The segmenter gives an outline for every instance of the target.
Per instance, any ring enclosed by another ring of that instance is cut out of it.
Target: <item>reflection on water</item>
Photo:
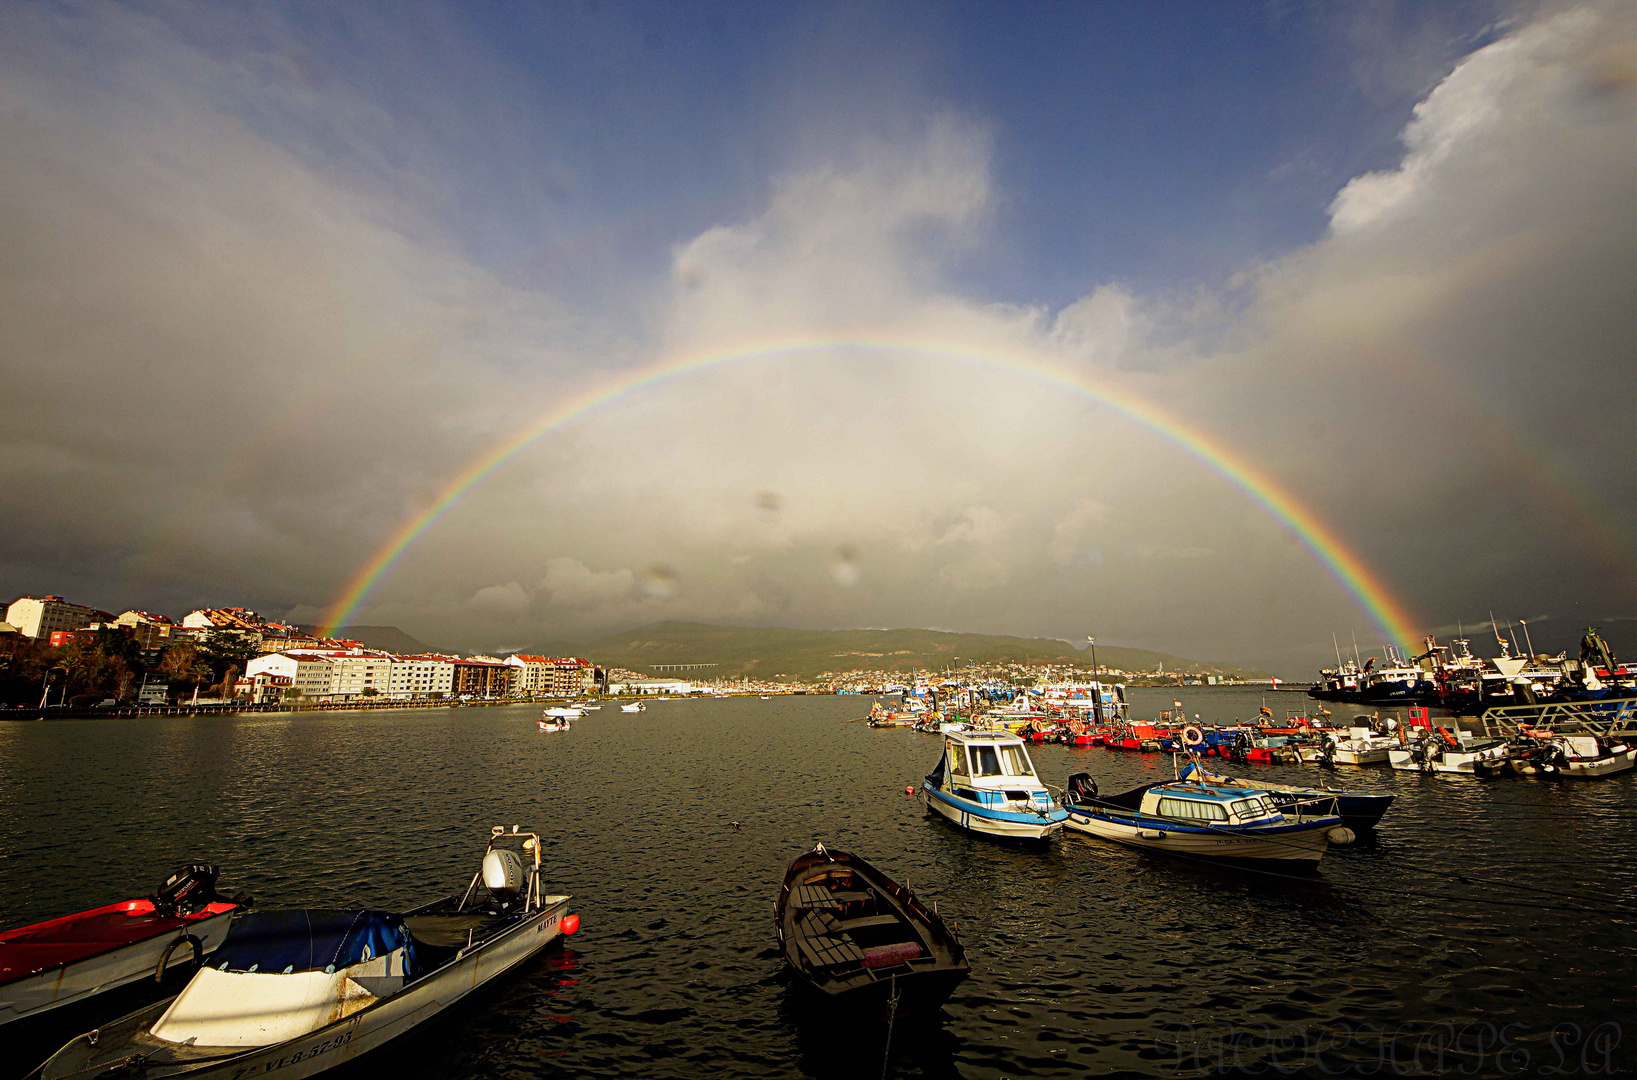
[[[1267,876],[1149,855],[1066,834],[1040,849],[1005,846],[951,829],[902,792],[936,761],[936,738],[839,722],[865,712],[869,698],[653,702],[645,714],[591,713],[567,735],[540,736],[530,708],[221,718],[0,724],[0,925],[14,925],[150,891],[172,864],[204,858],[223,865],[223,889],[250,889],[263,906],[409,906],[465,886],[492,824],[522,822],[549,836],[547,888],[572,893],[585,925],[572,942],[366,1064],[405,1076],[880,1076],[883,1033],[838,1029],[812,1014],[774,952],[773,902],[786,862],[817,840],[858,851],[923,893],[958,923],[974,968],[937,1023],[894,1027],[889,1074],[907,1076],[1177,1075],[1205,1061],[1196,1033],[1226,1026],[1310,1035],[1348,1026],[1504,1022],[1543,1063],[1553,1025],[1571,1019],[1585,1030],[1634,1015],[1632,920],[1611,917],[1608,905],[1637,898],[1637,788],[1631,778],[1575,785],[1519,780],[1490,782],[1351,769],[1339,776],[1401,794],[1376,837],[1327,855],[1315,880]],[[1046,780],[1087,768],[1106,790],[1170,774],[1169,758],[1043,746],[1032,751]],[[21,1037],[19,1073],[63,1038],[136,1005],[130,994]],[[1261,693],[1185,688],[1184,706],[1208,720],[1255,716]],[[1134,691],[1134,715],[1155,716],[1175,691]],[[1241,773],[1318,780],[1317,768],[1245,766]],[[1277,716],[1307,703],[1296,695],[1266,695]]]

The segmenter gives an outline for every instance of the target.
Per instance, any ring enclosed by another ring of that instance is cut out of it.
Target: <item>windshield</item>
[[[1017,776],[1030,777],[1034,775],[1032,765],[1021,744],[1003,744],[999,746],[987,745],[968,746],[972,770],[971,775],[980,777],[1001,776]]]
[[[1002,766],[1007,776],[1033,776],[1032,766],[1021,743],[1003,746],[999,747]]]
[[[1247,799],[1235,801],[1232,805],[1235,812],[1242,818],[1255,818],[1267,816],[1273,812],[1262,797]]]

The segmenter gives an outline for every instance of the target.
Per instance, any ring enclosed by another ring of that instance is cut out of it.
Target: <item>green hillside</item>
[[[1091,665],[1090,653],[1061,640],[943,632],[918,629],[820,631],[783,628],[753,628],[664,621],[579,644],[574,650],[602,664],[651,673],[662,664],[715,664],[707,676],[736,676],[812,678],[822,673],[862,669],[898,671],[944,668],[958,663],[1051,662]],[[1166,671],[1266,679],[1266,673],[1229,665],[1197,661],[1147,650],[1099,646],[1096,657],[1104,667],[1152,671],[1162,663]],[[560,643],[529,650],[552,654],[565,651]]]

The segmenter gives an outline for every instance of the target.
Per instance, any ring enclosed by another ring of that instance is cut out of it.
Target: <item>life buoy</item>
[[[1198,747],[1204,743],[1204,735],[1200,728],[1194,725],[1189,725],[1184,727],[1182,734],[1184,744],[1190,747]]]

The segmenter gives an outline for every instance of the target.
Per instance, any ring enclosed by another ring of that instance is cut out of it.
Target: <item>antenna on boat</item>
[[[1532,641],[1527,628],[1527,621],[1520,618],[1519,622],[1523,627],[1525,634],[1527,647],[1531,656],[1535,655],[1532,644]]]
[[[1333,632],[1333,645],[1335,649],[1338,666],[1338,671],[1342,665],[1342,659],[1339,650],[1339,641],[1334,631]]]
[[[1355,654],[1355,662],[1356,666],[1362,666],[1362,661],[1359,652],[1356,640],[1356,635],[1351,630],[1350,633]]]

